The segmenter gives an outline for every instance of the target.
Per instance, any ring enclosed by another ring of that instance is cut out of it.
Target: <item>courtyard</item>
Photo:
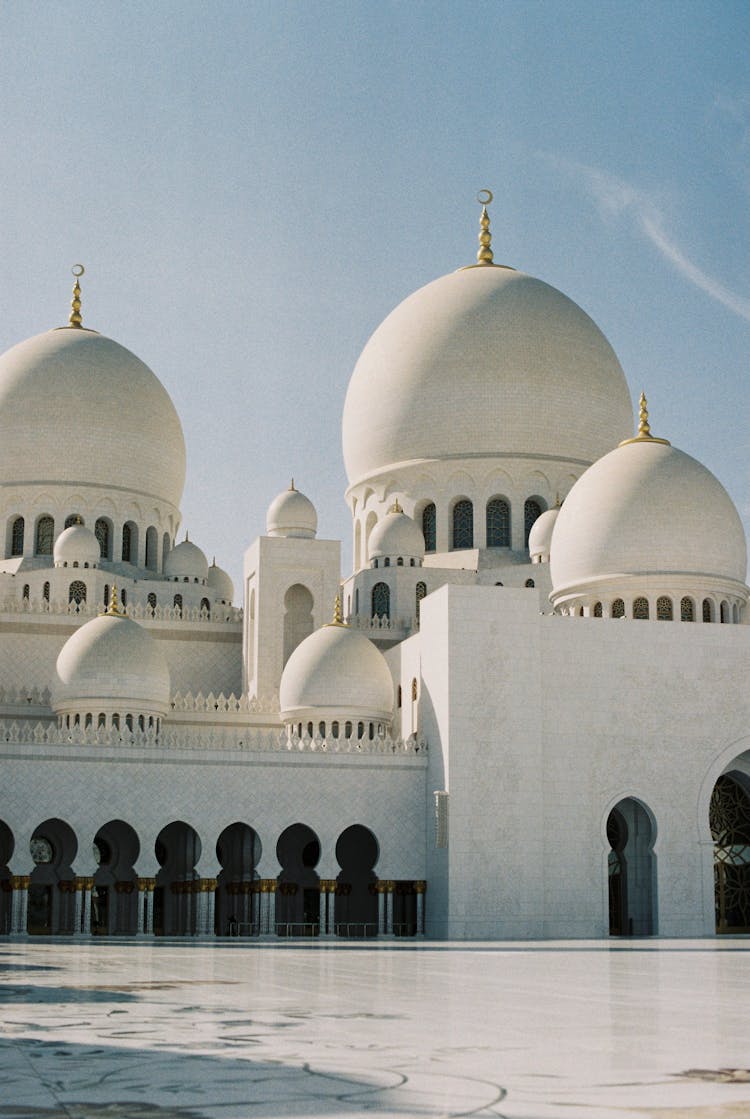
[[[490,1117],[513,1119],[745,1119],[750,1111],[750,938],[688,941],[638,940],[476,943],[421,942],[255,942],[10,940],[0,950],[2,1025],[0,1119],[276,1119],[305,1116]]]

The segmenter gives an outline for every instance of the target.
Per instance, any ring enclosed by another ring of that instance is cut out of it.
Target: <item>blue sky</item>
[[[266,506],[292,476],[318,507],[321,536],[351,538],[340,445],[340,415],[349,374],[368,337],[392,307],[417,287],[474,259],[480,187],[491,187],[495,258],[557,285],[591,314],[615,347],[634,395],[647,391],[653,428],[715,471],[750,523],[748,408],[749,319],[750,6],[743,2],[620,2],[577,0],[477,3],[104,2],[4,4],[0,9],[2,200],[0,241],[6,281],[0,348],[66,320],[73,262],[84,262],[84,321],[130,347],[154,369],[175,401],[185,429],[189,469],[182,514],[191,537],[239,580],[242,551],[264,527]]]

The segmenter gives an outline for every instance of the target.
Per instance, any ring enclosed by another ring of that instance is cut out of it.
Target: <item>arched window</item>
[[[162,566],[171,548],[171,545],[169,533],[165,532],[163,535],[162,548]]]
[[[362,739],[364,735],[364,722],[360,721],[357,725],[357,735],[358,741]]]
[[[123,588],[120,593],[120,602],[122,607],[127,607],[127,600],[128,596],[127,594],[127,590]]]
[[[210,601],[206,598],[201,599],[200,607],[201,611],[205,611],[210,620]]]
[[[131,562],[131,558],[133,546],[133,535],[131,522],[128,522],[123,525],[122,534],[122,549],[121,558],[123,562]]]
[[[351,739],[353,730],[352,722],[348,721],[345,724],[345,739]]]
[[[702,617],[704,623],[709,622],[707,623],[713,622],[714,618],[713,613],[713,602],[707,598],[703,600],[702,607]]]
[[[339,722],[334,720],[331,725],[331,733],[333,738],[338,739],[339,735]]]
[[[305,585],[297,583],[288,588],[284,596],[283,637],[283,661],[285,665],[291,655],[301,642],[313,632],[314,626],[313,612],[314,600],[312,592]]]
[[[593,616],[596,618],[600,618],[603,616],[602,603],[598,602],[594,604]]]
[[[681,620],[692,622],[694,621],[694,604],[692,599],[688,597],[683,597],[680,604]]]
[[[110,594],[110,588],[109,584],[105,584],[103,592],[103,600],[105,609],[109,606]]]
[[[385,567],[389,567],[390,565],[390,557],[385,557],[383,566]]]
[[[619,599],[614,600],[612,604],[611,614],[612,618],[623,618],[625,615],[625,609],[624,600],[617,598]]]
[[[422,529],[425,542],[425,548],[426,552],[434,552],[436,549],[436,507],[434,503],[429,503],[425,507],[422,513]]]
[[[510,505],[506,499],[497,497],[492,499],[487,503],[486,512],[486,547],[509,547],[511,543],[510,526]]]
[[[657,620],[673,620],[673,604],[671,598],[667,596],[658,596],[656,606],[657,614]]]
[[[633,602],[633,618],[641,620],[648,619],[649,617],[649,601],[644,597],[638,597]]]
[[[69,594],[68,599],[69,603],[74,602],[77,604],[86,603],[86,584],[79,580],[76,580],[71,583],[69,587]]]
[[[183,602],[182,595],[176,593],[173,600],[173,607],[178,611],[180,616],[182,615]]]
[[[105,518],[98,518],[95,524],[95,535],[100,547],[100,557],[106,559],[110,559],[111,539],[111,529],[110,522]]]
[[[417,700],[418,687],[416,678],[413,678],[411,685],[411,698],[413,702]]]
[[[389,586],[385,583],[379,582],[372,588],[372,605],[371,616],[374,618],[390,618],[390,591]]]
[[[30,584],[24,584],[22,598],[27,601],[29,600],[30,596]]]
[[[66,529],[75,525],[83,525],[85,522],[79,513],[73,513],[75,514],[70,514],[65,518],[64,527]]]
[[[535,586],[535,580],[530,578],[525,581],[525,587],[528,588],[534,588]]]
[[[455,550],[469,548],[473,548],[473,506],[471,501],[467,499],[461,499],[455,503],[452,513],[452,548]]]
[[[25,522],[23,517],[19,516],[13,521],[11,531],[11,543],[10,556],[19,556],[23,555]]]
[[[36,530],[35,553],[38,555],[52,555],[53,551],[54,535],[54,519],[48,515],[43,515],[37,520]]]
[[[157,605],[157,597],[155,593],[150,592],[147,597],[148,604],[151,610],[155,610]]]
[[[529,534],[533,525],[543,511],[540,501],[535,498],[530,498],[525,501],[524,508],[524,524],[525,528],[524,545],[528,549]]]
[[[403,566],[404,562],[402,557],[398,557],[397,560],[397,566]]]
[[[145,566],[152,570],[157,570],[157,564],[158,538],[156,527],[150,526],[147,530],[146,534],[145,549]]]
[[[359,588],[355,588],[355,616],[359,616]]]
[[[426,582],[420,581],[416,584],[415,597],[416,601],[415,606],[416,607],[415,614],[418,623],[420,620],[421,606],[421,602],[427,594]]]
[[[722,624],[730,623],[731,619],[729,605],[726,600],[723,600],[720,605],[720,620]]]
[[[402,707],[402,688],[400,684],[397,689],[397,707],[400,708]]]

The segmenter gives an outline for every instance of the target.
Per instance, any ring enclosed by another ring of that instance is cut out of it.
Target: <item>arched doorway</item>
[[[262,853],[261,843],[255,830],[245,823],[236,822],[224,829],[218,839],[216,849],[217,857],[222,867],[217,879],[215,914],[215,935],[220,936],[242,936],[259,935],[258,895],[255,891],[255,883],[259,878],[256,868]]]
[[[76,894],[75,876],[72,867],[77,851],[77,839],[71,827],[61,819],[53,818],[45,821],[34,830],[30,843],[30,853],[35,866],[30,877],[28,893],[28,906],[27,929],[29,934],[38,935],[72,934],[75,930]]]
[[[300,822],[287,828],[280,836],[277,845],[277,858],[282,868],[277,880],[276,903],[276,932],[282,936],[318,936],[320,926],[320,880],[315,868],[320,859],[321,849],[318,838],[312,829]]]
[[[196,932],[196,896],[193,883],[199,878],[195,869],[201,855],[201,843],[197,833],[191,826],[182,821],[174,821],[161,830],[155,844],[155,853],[162,869],[157,873],[153,907],[154,934],[167,936],[192,935]]]
[[[133,935],[137,932],[138,904],[138,877],[134,868],[140,851],[140,844],[136,833],[130,825],[121,820],[112,820],[102,826],[96,834],[93,846],[97,869],[94,875],[91,902],[91,932],[95,935]]]
[[[714,843],[714,869],[716,928],[717,934],[738,933],[750,933],[750,780],[738,771],[719,776],[713,791],[709,811],[710,828]]]
[[[363,825],[352,825],[342,832],[336,844],[336,857],[341,869],[336,881],[334,912],[334,931],[338,936],[367,937],[378,936],[378,897],[376,888],[377,878],[373,870],[379,855],[378,843],[373,833]]]
[[[313,609],[314,603],[313,596],[309,589],[301,584],[295,584],[286,591],[284,598],[283,643],[283,658],[285,666],[292,653],[301,642],[313,632],[314,625],[313,616]]]
[[[655,829],[651,815],[639,801],[633,798],[626,798],[618,803],[609,814],[607,821],[607,836],[610,846],[608,858],[609,906],[609,935],[632,936],[651,936],[657,932],[656,909],[656,861],[654,853]]]
[[[14,838],[11,830],[5,822],[0,819],[0,934],[7,934],[11,933],[12,911],[12,896],[11,873],[8,865],[12,857],[14,849]]]

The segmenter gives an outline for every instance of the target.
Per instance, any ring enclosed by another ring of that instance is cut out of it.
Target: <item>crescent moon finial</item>
[[[477,254],[477,264],[481,266],[493,265],[493,253],[491,247],[490,219],[487,210],[487,206],[493,199],[493,192],[486,188],[478,192],[477,199],[482,206],[482,212],[480,218],[480,231],[478,238],[480,247]]]
[[[71,270],[72,274],[75,278],[71,304],[71,312],[69,318],[69,327],[76,328],[82,328],[81,301],[81,290],[79,282],[79,278],[84,274],[86,268],[81,264],[75,264]]]
[[[479,191],[477,195],[477,201],[484,206],[489,205],[493,200],[494,196],[492,191],[486,188]]]

